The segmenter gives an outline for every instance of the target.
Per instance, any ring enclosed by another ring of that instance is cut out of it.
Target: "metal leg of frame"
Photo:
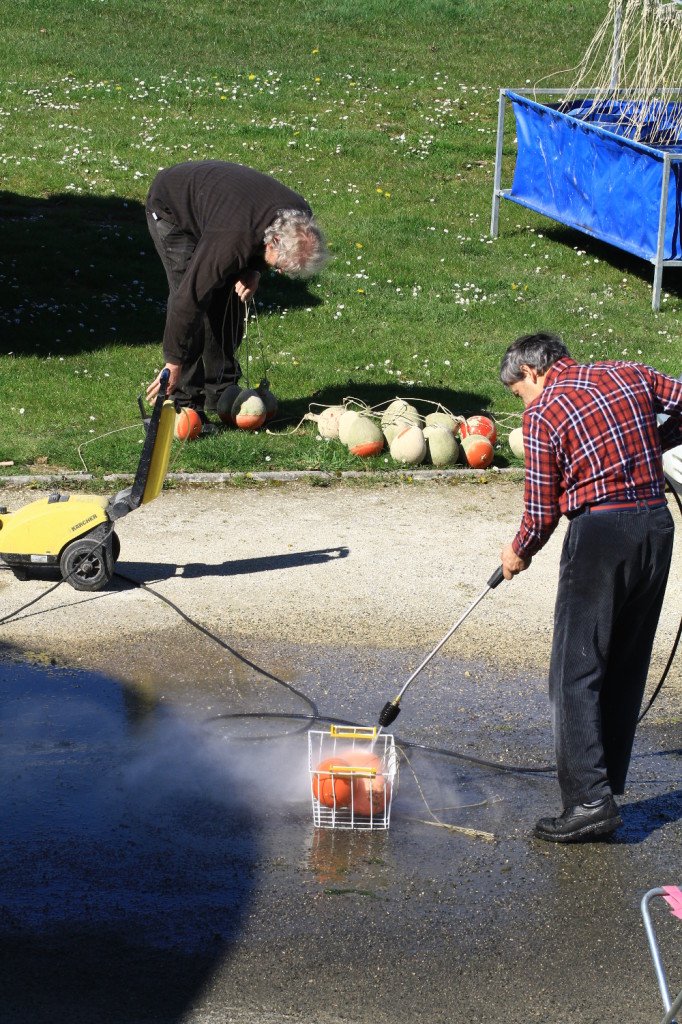
[[[501,175],[505,108],[506,93],[504,89],[500,89],[498,105],[498,118],[493,197],[490,235],[493,239],[498,237]]]
[[[663,175],[661,191],[661,199],[659,213],[659,218],[657,248],[653,286],[652,309],[657,312],[660,308],[660,304],[662,284],[663,259],[667,213],[668,192],[669,186],[671,163],[669,154],[665,153],[663,157]]]
[[[660,1024],[676,1024],[677,1015],[682,1005],[682,990],[676,998],[668,1011]]]
[[[666,1014],[661,1024],[674,1024],[677,1013],[682,1005],[682,992],[679,993],[675,1000],[671,1002],[670,993],[657,942],[649,909],[650,901],[654,896],[665,896],[665,889],[660,887],[649,890],[643,897],[640,906],[646,933],[651,952],[657,979]]]

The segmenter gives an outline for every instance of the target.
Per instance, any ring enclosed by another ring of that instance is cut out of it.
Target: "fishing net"
[[[679,96],[679,84],[682,78],[682,3],[678,1],[665,3],[660,0],[610,0],[608,12],[584,55],[573,84],[568,91],[560,109],[584,120],[597,121],[609,129],[637,141],[663,146],[675,144],[682,133],[682,107]],[[589,103],[580,97],[590,93]]]

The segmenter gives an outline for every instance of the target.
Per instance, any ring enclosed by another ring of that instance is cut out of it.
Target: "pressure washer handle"
[[[503,565],[500,565],[493,574],[487,582],[487,586],[489,589],[493,589],[497,587],[504,579]]]
[[[170,371],[166,366],[162,371],[159,378],[159,391],[157,397],[166,398],[167,392],[167,388],[170,376]]]

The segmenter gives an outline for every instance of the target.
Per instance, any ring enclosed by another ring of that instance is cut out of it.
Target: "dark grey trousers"
[[[178,386],[173,395],[179,404],[214,410],[220,395],[225,388],[239,379],[241,372],[235,353],[242,340],[244,317],[244,304],[234,293],[233,281],[223,287],[215,290],[201,324],[190,341],[188,357]],[[151,237],[165,270],[169,288],[169,316],[171,298],[179,286],[195,248],[195,241],[168,221],[157,220],[147,211],[147,222]]]
[[[563,546],[556,603],[549,684],[559,783],[564,807],[599,799],[610,793],[623,794],[640,709],[672,555],[674,524],[667,506],[653,510],[641,508],[614,512],[586,512],[570,522]]]

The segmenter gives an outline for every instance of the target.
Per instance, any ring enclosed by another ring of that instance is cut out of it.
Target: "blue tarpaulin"
[[[661,197],[664,168],[664,150],[639,143],[600,126],[609,121],[595,109],[590,114],[592,120],[586,121],[508,91],[516,119],[518,150],[512,188],[507,198],[565,224],[648,260],[654,260],[657,254]],[[663,260],[678,260],[682,256],[679,233],[682,196],[682,171],[679,163],[672,161],[668,195]],[[668,147],[667,152],[679,153],[679,147]]]

